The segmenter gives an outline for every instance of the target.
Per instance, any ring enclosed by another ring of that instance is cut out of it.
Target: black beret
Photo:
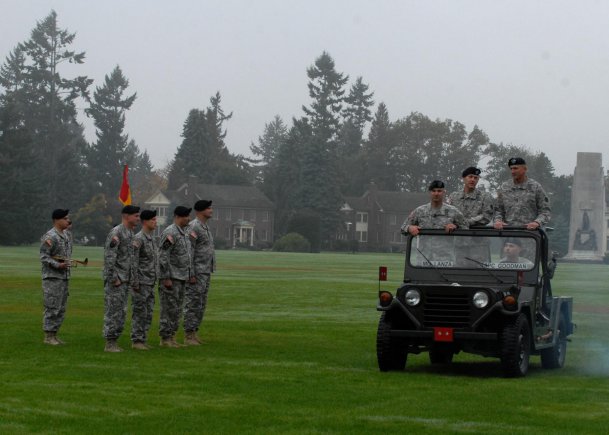
[[[69,210],[67,209],[54,209],[52,213],[52,219],[55,220],[61,219],[67,216],[69,212]]]
[[[526,163],[524,159],[520,157],[513,157],[508,160],[508,167],[510,167],[514,165],[526,165]]]
[[[442,181],[438,180],[435,180],[431,182],[428,188],[429,192],[430,191],[434,189],[444,189],[445,187],[444,183]]]
[[[192,209],[184,206],[177,206],[174,210],[174,215],[180,217],[184,217],[189,216]]]
[[[210,200],[198,200],[194,205],[194,210],[197,211],[202,211],[212,206],[212,201]]]
[[[131,205],[125,205],[120,213],[125,214],[132,215],[140,212],[140,207]]]
[[[462,173],[462,177],[466,177],[468,175],[474,175],[479,176],[481,172],[481,170],[475,167],[467,167]]]
[[[140,220],[143,221],[152,219],[157,216],[157,211],[155,210],[143,210],[140,214]]]

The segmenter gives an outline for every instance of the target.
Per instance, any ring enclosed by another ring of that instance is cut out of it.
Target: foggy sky
[[[337,70],[351,76],[350,85],[358,75],[371,86],[376,103],[385,101],[392,121],[417,111],[433,118],[449,118],[464,123],[469,131],[477,124],[493,141],[528,146],[534,151],[546,151],[559,174],[573,173],[577,151],[604,152],[604,163],[609,155],[609,2],[599,1],[329,1],[156,1],[0,0],[0,54],[2,62],[17,43],[29,38],[31,29],[53,9],[58,13],[59,27],[78,33],[72,49],[88,53],[84,64],[73,70],[62,69],[63,76],[88,75],[97,87],[118,63],[130,83],[130,90],[139,96],[127,115],[126,132],[148,153],[156,167],[163,166],[173,157],[180,143],[183,124],[190,108],[205,108],[214,92],[221,91],[225,111],[235,113],[227,125],[226,143],[231,152],[249,155],[249,145],[262,134],[264,126],[278,113],[289,125],[293,116],[302,116],[301,104],[309,104],[306,70],[325,49],[334,58]],[[95,140],[91,121],[86,119],[80,106],[80,120],[86,124],[88,140]]]

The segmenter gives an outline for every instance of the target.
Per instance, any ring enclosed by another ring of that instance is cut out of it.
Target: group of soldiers
[[[161,347],[176,348],[186,345],[195,346],[203,344],[198,332],[205,312],[211,279],[216,266],[213,238],[208,226],[208,221],[213,215],[212,200],[199,200],[194,205],[196,218],[191,222],[190,217],[192,208],[177,205],[173,214],[173,223],[162,232],[158,244],[153,234],[157,226],[156,210],[141,210],[138,206],[126,205],[121,212],[122,222],[110,231],[105,241],[103,277],[105,298],[104,305],[103,335],[106,341],[104,352],[123,352],[117,342],[123,331],[127,315],[129,294],[132,301],[131,340],[133,349],[148,350],[147,337],[152,321],[155,298],[155,286],[157,282],[160,304],[159,334]],[[44,343],[51,345],[64,344],[57,334],[64,320],[68,294],[72,249],[69,210],[57,209],[52,212],[53,226],[42,238],[40,251],[44,312],[43,317]],[[183,345],[177,342],[175,337],[182,317],[185,335]],[[141,230],[135,234],[135,229],[141,222]]]
[[[463,190],[451,193],[445,202],[445,184],[439,180],[432,181],[429,186],[430,203],[417,207],[406,219],[401,228],[401,233],[416,236],[421,228],[440,229],[451,232],[458,228],[466,229],[478,226],[487,226],[492,224],[495,229],[502,229],[507,226],[512,227],[522,227],[531,230],[543,227],[549,222],[551,211],[549,199],[541,185],[527,176],[527,166],[525,160],[519,156],[508,159],[508,166],[511,172],[512,179],[503,183],[497,191],[497,195],[494,199],[487,193],[477,188],[480,177],[481,170],[475,167],[468,167],[462,172]]]

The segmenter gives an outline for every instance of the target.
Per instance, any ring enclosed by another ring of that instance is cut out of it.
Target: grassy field
[[[90,258],[90,267],[74,269],[67,315],[60,336],[68,342],[63,348],[42,345],[40,272],[36,248],[1,248],[0,258],[0,433],[467,433],[607,433],[609,426],[609,314],[608,266],[560,264],[554,280],[554,293],[574,296],[577,331],[568,347],[566,368],[554,371],[541,370],[538,356],[533,358],[528,378],[502,379],[498,361],[459,353],[451,367],[431,368],[427,355],[410,356],[405,372],[379,373],[375,354],[377,274],[378,265],[389,266],[389,280],[382,288],[393,289],[401,282],[402,256],[386,254],[281,254],[263,252],[219,251],[219,271],[214,277],[202,334],[209,344],[181,349],[158,349],[158,310],[150,339],[155,348],[148,352],[104,353],[102,336],[103,298],[100,249],[75,247],[75,258]],[[126,332],[119,342],[126,348],[130,344]]]

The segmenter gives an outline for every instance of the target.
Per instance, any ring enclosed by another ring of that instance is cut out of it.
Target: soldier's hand
[[[113,283],[114,286],[116,287],[120,286],[122,282],[121,281],[121,280],[117,278]]]
[[[538,222],[534,221],[527,224],[526,227],[529,230],[535,230],[539,228],[540,226],[540,224]]]
[[[502,230],[504,226],[505,225],[503,221],[496,221],[494,224],[494,228],[498,230]]]
[[[163,286],[167,288],[172,288],[172,283],[171,279],[166,279],[164,280],[163,281]]]
[[[420,228],[418,226],[414,225],[409,225],[408,228],[408,232],[413,236],[417,236],[419,233]]]
[[[69,265],[69,263],[64,262],[60,262],[57,268],[63,270],[68,269]]]
[[[453,224],[454,223],[450,223],[445,225],[445,229],[446,233],[449,233],[453,231],[457,228],[457,225]]]
[[[196,282],[196,277],[192,276],[194,277],[190,277],[189,279],[189,283],[191,284],[195,284]]]
[[[132,286],[132,290],[136,293],[139,293],[139,286]]]

